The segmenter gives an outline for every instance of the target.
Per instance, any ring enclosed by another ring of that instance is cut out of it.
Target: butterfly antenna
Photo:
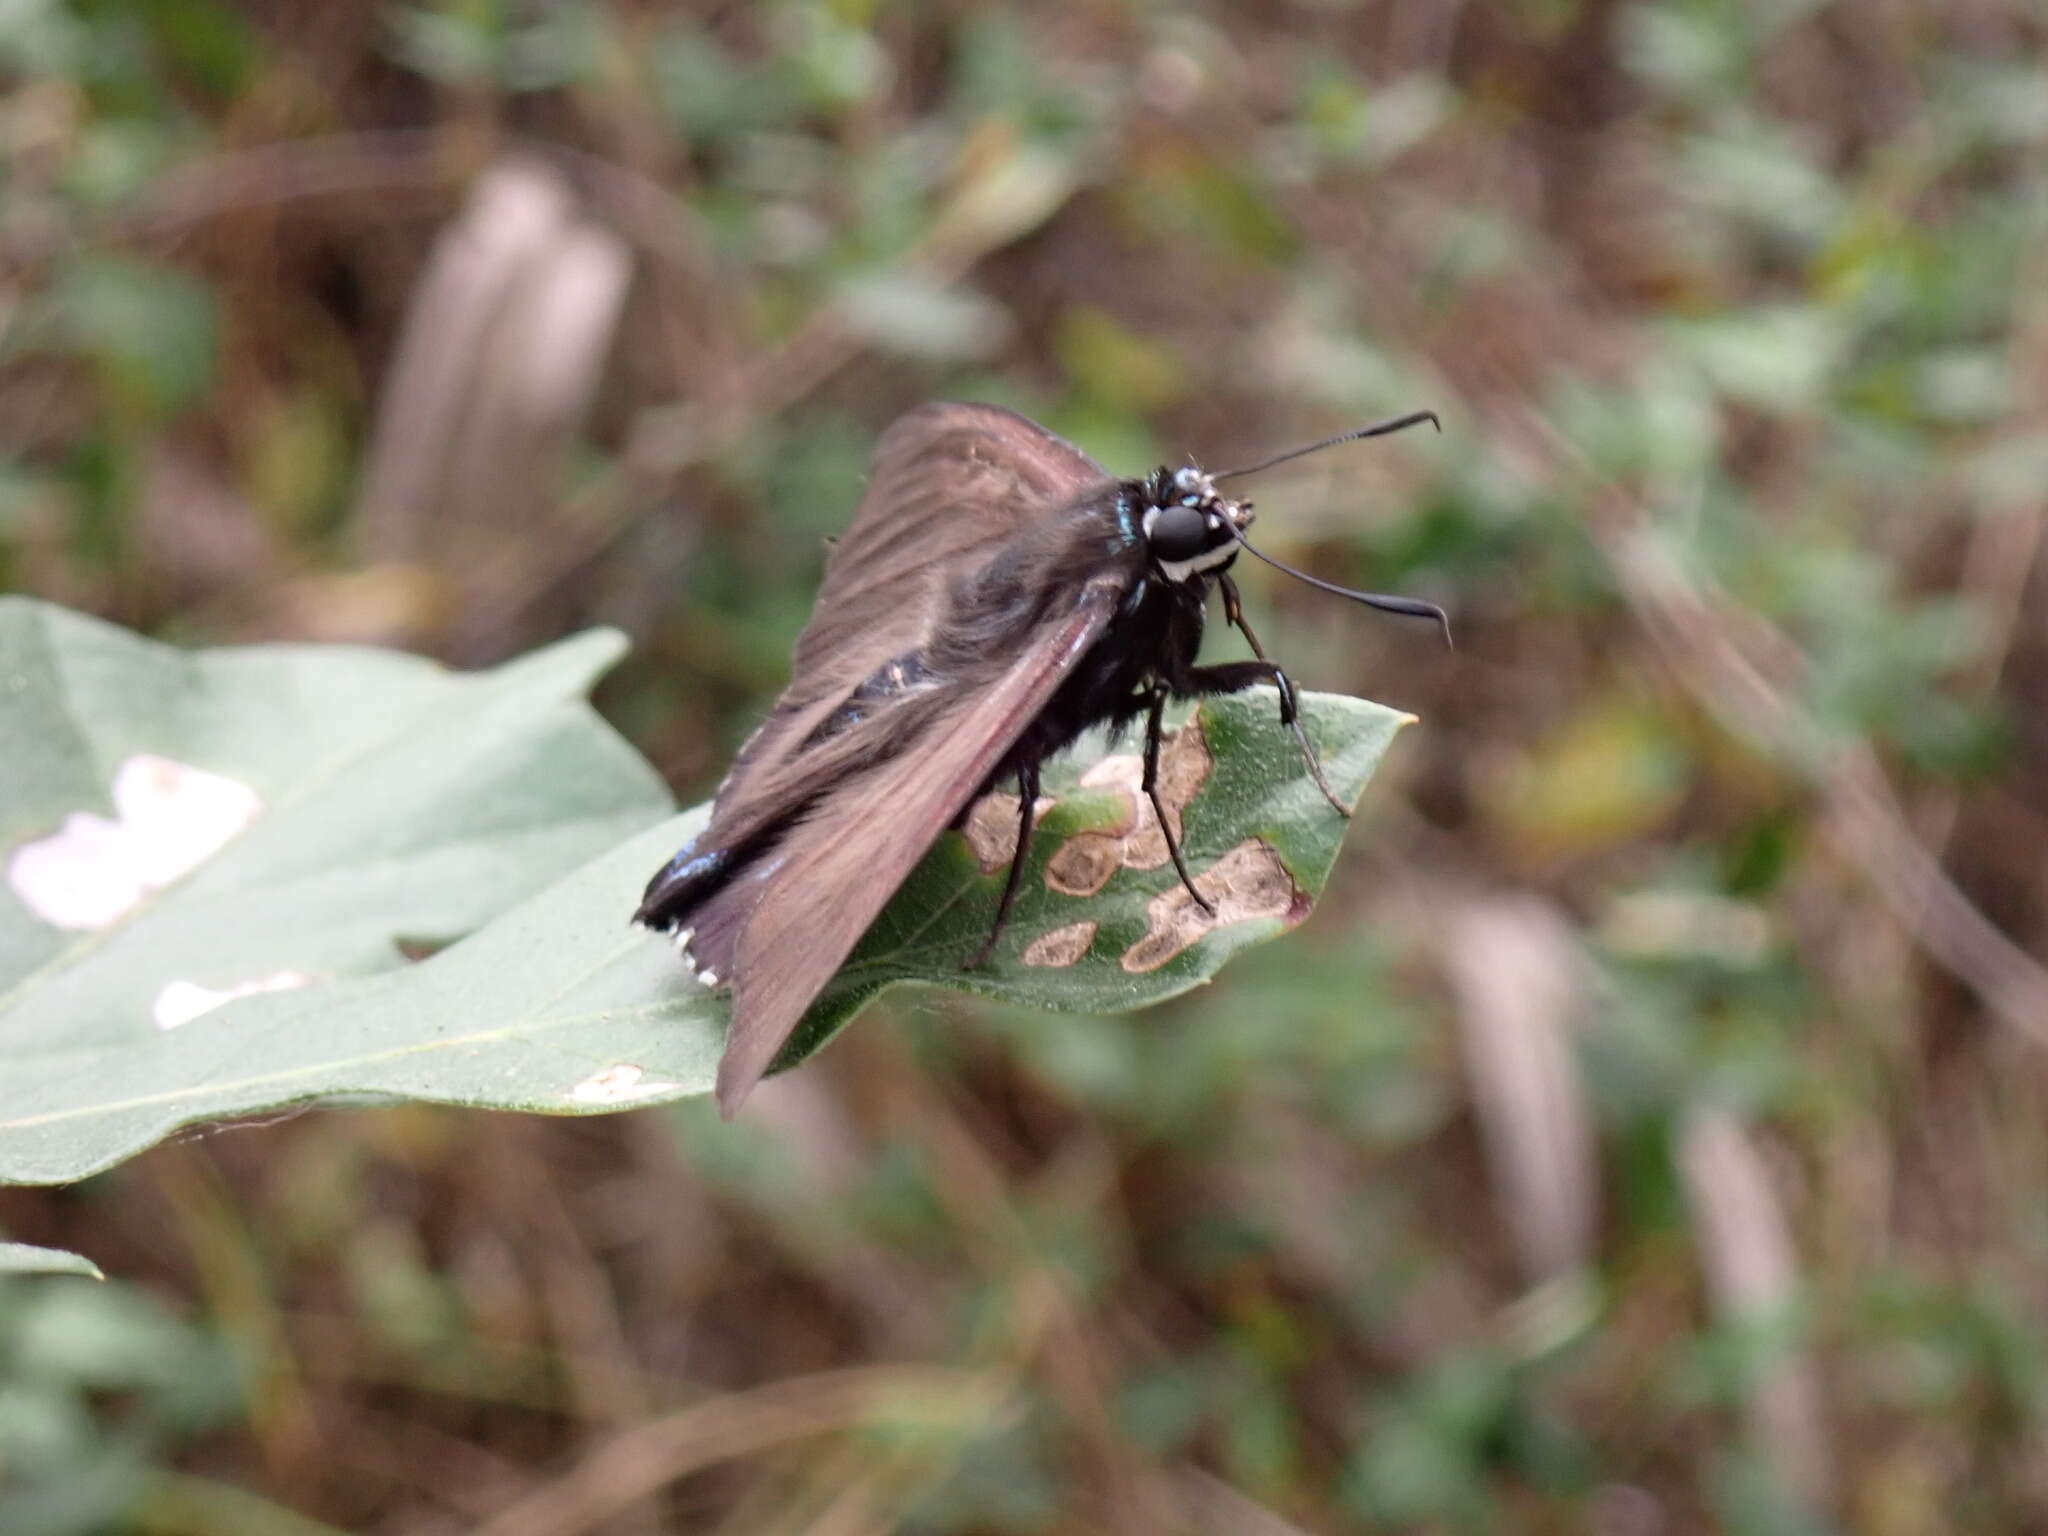
[[[1241,547],[1269,566],[1321,590],[1382,610],[1406,616],[1433,619],[1440,627],[1448,648],[1453,644],[1447,613],[1437,605],[1424,600],[1388,594],[1377,594],[1349,588],[1323,580],[1265,555],[1254,547],[1239,533],[1236,540]]]
[[[1441,422],[1433,411],[1420,410],[1337,435],[1305,446],[1290,450],[1252,465],[1213,474],[1209,478],[1218,481],[1261,472],[1286,462],[1338,445],[1367,438],[1391,434],[1425,422],[1431,423],[1441,433]]]

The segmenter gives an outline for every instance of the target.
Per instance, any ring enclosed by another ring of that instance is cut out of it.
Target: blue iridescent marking
[[[1126,546],[1138,542],[1139,537],[1130,496],[1124,494],[1117,499],[1117,519],[1119,528],[1123,535]]]
[[[718,849],[691,858],[694,842],[682,848],[662,871],[661,880],[685,880],[694,879],[722,868],[730,859],[730,850]]]

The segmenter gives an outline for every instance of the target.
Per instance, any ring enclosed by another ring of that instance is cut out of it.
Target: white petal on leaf
[[[55,835],[20,846],[7,862],[8,884],[27,908],[53,927],[92,932],[118,920],[153,892],[176,881],[216,853],[262,814],[263,803],[253,790],[238,781],[154,755],[142,754],[127,758],[116,771],[110,792],[118,815],[112,820],[86,811],[68,815]]]

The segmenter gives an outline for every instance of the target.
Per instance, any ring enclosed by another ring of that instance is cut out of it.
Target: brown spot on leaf
[[[1053,891],[1075,897],[1091,896],[1101,889],[1122,863],[1122,838],[1113,833],[1087,830],[1068,838],[1052,856],[1045,868],[1045,884]]]
[[[1150,802],[1142,791],[1143,759],[1136,754],[1116,754],[1093,765],[1080,780],[1081,788],[1123,790],[1130,807],[1129,816],[1114,829],[1092,829],[1069,838],[1047,863],[1046,883],[1053,891],[1074,896],[1090,896],[1101,889],[1118,867],[1147,870],[1165,865],[1171,857]],[[1193,719],[1165,739],[1161,751],[1158,789],[1176,840],[1182,835],[1184,809],[1201,789],[1213,764],[1197,717]]]
[[[1217,911],[1213,917],[1201,909],[1186,890],[1177,884],[1152,899],[1147,908],[1148,932],[1125,952],[1120,963],[1128,973],[1142,973],[1158,969],[1214,928],[1261,917],[1277,917],[1291,926],[1307,914],[1310,899],[1294,882],[1276,851],[1261,839],[1247,839],[1196,876],[1195,885]]]
[[[1056,929],[1037,938],[1025,950],[1022,957],[1023,964],[1042,967],[1064,967],[1077,963],[1092,945],[1098,926],[1095,921],[1085,920]]]
[[[1103,759],[1091,767],[1079,782],[1083,789],[1118,792],[1121,808],[1108,823],[1069,836],[1047,861],[1044,883],[1053,891],[1075,897],[1091,896],[1102,888],[1123,862],[1123,840],[1138,824],[1139,785],[1142,775],[1141,759],[1125,754]]]
[[[975,802],[962,829],[983,873],[988,874],[1008,867],[1016,851],[1019,816],[1019,799],[1015,794],[989,793]],[[1033,825],[1054,803],[1041,797],[1034,805]]]
[[[1182,840],[1184,811],[1207,778],[1213,763],[1197,719],[1193,718],[1163,743],[1159,762],[1158,791],[1176,842]],[[1148,798],[1136,786],[1142,782],[1142,764],[1139,760],[1139,774],[1132,781],[1138,818],[1136,827],[1125,839],[1122,862],[1131,869],[1154,869],[1169,863],[1170,853]]]
[[[1079,782],[1081,787],[1093,789],[1122,788],[1135,799],[1141,793],[1142,775],[1142,758],[1135,754],[1124,753],[1104,757],[1094,764],[1084,773]]]

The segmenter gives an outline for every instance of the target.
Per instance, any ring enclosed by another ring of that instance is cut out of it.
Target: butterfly
[[[1018,839],[989,937],[968,968],[986,962],[1007,922],[1026,865],[1042,764],[1090,727],[1144,725],[1143,780],[1182,883],[1206,911],[1155,787],[1167,702],[1274,685],[1280,714],[1324,796],[1342,814],[1300,723],[1295,687],[1250,631],[1229,569],[1242,550],[1318,587],[1391,611],[1449,623],[1433,603],[1341,588],[1270,560],[1246,543],[1253,503],[1221,495],[1217,484],[1337,444],[1437,420],[1417,411],[1222,474],[1164,466],[1142,479],[1114,478],[1076,447],[1017,413],[986,404],[931,403],[903,414],[879,439],[866,493],[846,534],[832,546],[813,615],[795,645],[791,681],[719,786],[708,825],[650,880],[634,921],[671,936],[704,985],[731,987],[731,1022],[715,1085],[721,1111],[729,1117],[765,1074],[809,1007],[931,844],[997,783],[1014,781],[1020,798]],[[1255,659],[1198,665],[1211,587]]]

